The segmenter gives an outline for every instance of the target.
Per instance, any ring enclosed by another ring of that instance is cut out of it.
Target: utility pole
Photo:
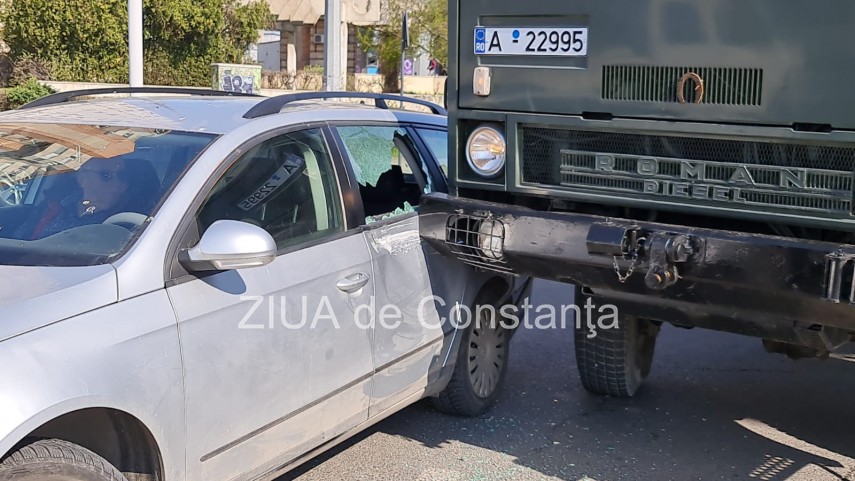
[[[143,86],[143,4],[142,0],[128,0],[128,35],[129,57],[129,73],[130,87],[139,87]]]
[[[324,85],[326,91],[340,91],[345,89],[342,86],[343,77],[342,66],[342,0],[325,0],[324,29],[325,33],[324,56],[325,70]]]
[[[404,95],[404,80],[406,60],[406,52],[410,45],[408,18],[408,13],[406,10],[402,16],[402,35],[401,54],[400,77],[400,94],[402,98]]]

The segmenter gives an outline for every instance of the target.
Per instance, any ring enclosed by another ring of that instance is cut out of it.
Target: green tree
[[[114,81],[116,72],[127,63],[126,27],[127,21],[126,5],[119,1],[68,0],[63,1],[43,0],[28,0],[23,2],[10,2],[4,5],[0,17],[4,26],[4,39],[11,50],[12,59],[26,58],[37,59],[50,65],[63,80],[76,80],[72,76],[86,71],[90,74],[88,80],[97,81]]]
[[[244,61],[245,52],[250,44],[258,40],[258,29],[269,28],[275,26],[275,18],[270,12],[270,8],[267,2],[259,0],[252,3],[244,3],[237,0],[224,0],[224,7],[225,27],[223,33],[226,50],[225,54],[229,62],[239,62]]]
[[[444,65],[447,65],[448,55],[448,2],[443,0],[427,0],[424,5],[413,14],[414,21],[422,30],[422,42],[416,46],[420,51],[436,59]]]
[[[372,50],[377,53],[380,73],[384,78],[384,91],[391,92],[400,90],[400,79],[402,28],[402,14],[408,12],[410,45],[406,55],[426,54],[440,61],[444,66],[447,62],[447,31],[448,8],[447,0],[384,0],[381,4],[382,17],[380,25],[359,29],[357,36],[363,50]]]
[[[47,66],[52,79],[64,80],[126,83],[128,79],[127,0],[25,0],[6,3],[0,11],[0,19],[4,26],[4,38],[11,50],[11,59],[35,59]],[[269,7],[265,0],[244,4],[238,0],[144,0],[144,48],[145,82],[149,84],[208,85],[210,64],[216,62],[241,62],[246,49],[257,37],[257,30],[270,26]]]

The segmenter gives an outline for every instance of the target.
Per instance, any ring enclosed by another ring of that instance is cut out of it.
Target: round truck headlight
[[[499,173],[504,166],[506,157],[506,141],[502,134],[497,130],[491,127],[479,127],[472,132],[468,139],[466,147],[466,155],[469,166],[479,175],[485,177],[492,177]]]

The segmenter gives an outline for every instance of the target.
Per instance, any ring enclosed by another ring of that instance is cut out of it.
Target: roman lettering
[[[695,164],[686,161],[682,161],[680,168],[680,177],[687,180],[690,179],[705,180],[705,168],[704,164]]]
[[[691,194],[692,198],[705,200],[709,198],[709,186],[701,184],[695,185],[693,184],[691,187]]]
[[[659,194],[659,182],[652,180],[644,180],[643,183],[643,193],[648,194]]]
[[[713,187],[712,198],[713,200],[723,202],[727,202],[730,200],[728,194],[731,191],[727,188],[723,187]]]
[[[802,170],[800,171],[792,171],[787,169],[781,170],[781,187],[788,188],[794,188],[804,189],[806,188],[807,172]]]
[[[643,175],[654,175],[658,174],[658,161],[653,158],[639,158],[637,162],[637,170],[638,174]]]
[[[737,166],[735,170],[730,179],[730,182],[734,183],[738,183],[750,185],[755,185],[755,182],[748,169],[744,166]]]
[[[595,158],[595,170],[597,171],[610,172],[614,172],[615,160],[614,156],[603,154],[597,154]]]

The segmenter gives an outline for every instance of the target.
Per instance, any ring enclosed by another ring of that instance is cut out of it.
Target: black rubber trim
[[[397,95],[368,93],[364,92],[303,92],[305,93],[287,94],[270,98],[259,103],[246,112],[243,117],[247,119],[253,119],[280,113],[283,107],[291,103],[308,100],[321,100],[339,98],[360,98],[373,100],[376,108],[389,109],[387,101],[415,104],[429,108],[433,114],[447,116],[447,110],[436,104],[424,100]]]
[[[193,88],[171,87],[116,87],[110,88],[85,89],[56,93],[37,99],[18,108],[25,109],[49,105],[64,103],[79,97],[88,96],[102,95],[126,93],[144,93],[175,94],[218,97],[248,97],[261,98],[262,96],[255,94],[238,93],[209,89]]]

